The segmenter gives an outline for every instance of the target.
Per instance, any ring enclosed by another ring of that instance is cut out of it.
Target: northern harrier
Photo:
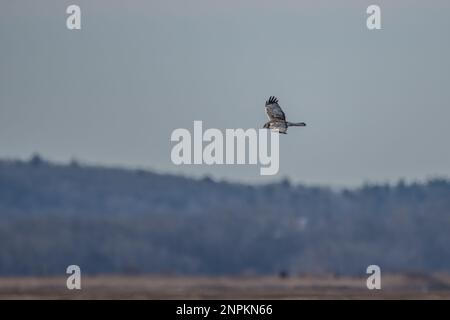
[[[291,126],[307,126],[304,122],[297,123],[287,122],[284,113],[278,103],[278,99],[272,95],[266,102],[265,107],[269,120],[265,125],[264,123],[264,128],[271,129],[280,133],[287,134],[287,128]]]

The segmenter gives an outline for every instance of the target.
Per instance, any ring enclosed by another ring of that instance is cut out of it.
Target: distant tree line
[[[386,272],[425,272],[450,271],[450,181],[443,179],[434,179],[422,184],[367,185],[357,189],[336,191],[325,188],[292,185],[286,180],[279,183],[257,186],[217,182],[207,178],[198,180],[143,171],[86,166],[74,160],[68,165],[55,165],[36,156],[28,162],[0,160],[0,275],[42,275],[63,274],[69,264],[78,264],[87,273],[233,274],[271,274],[328,273],[340,275],[361,275],[369,264],[377,264]]]

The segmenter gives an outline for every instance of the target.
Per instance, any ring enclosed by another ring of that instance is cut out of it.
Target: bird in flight
[[[272,95],[266,102],[265,107],[266,112],[269,119],[269,121],[264,124],[264,128],[271,129],[280,133],[287,134],[288,127],[293,126],[307,126],[304,122],[297,123],[287,122],[285,115],[278,103],[278,99]]]

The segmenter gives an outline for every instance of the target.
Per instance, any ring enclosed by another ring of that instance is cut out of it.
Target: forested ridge
[[[356,189],[340,190],[291,184],[287,180],[265,185],[246,185],[216,181],[208,178],[198,179],[153,173],[149,171],[88,166],[75,162],[65,165],[52,164],[36,156],[29,161],[0,160],[0,275],[30,275],[63,274],[67,265],[76,264],[89,273],[227,274],[324,273],[352,275],[364,273],[367,265],[376,264],[387,272],[425,272],[450,271],[450,182],[445,179],[434,179],[424,183],[398,183],[394,185],[366,185]]]

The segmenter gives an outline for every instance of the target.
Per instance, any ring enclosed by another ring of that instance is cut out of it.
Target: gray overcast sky
[[[258,183],[288,177],[295,182],[351,187],[366,182],[394,182],[401,178],[421,180],[431,176],[449,176],[450,170],[450,4],[449,0],[423,1],[334,1],[201,0],[149,1],[12,1],[0,0],[0,158],[27,158],[35,151],[52,160],[67,161],[73,157],[91,163],[145,168],[194,176],[207,174],[217,178]],[[276,95],[290,120],[308,122],[308,127],[291,129],[289,134],[281,137],[280,172],[276,177],[260,177],[257,166],[174,166],[170,160],[170,133],[176,128],[192,128],[194,120],[204,120],[204,127],[227,128],[258,128],[265,123],[264,102],[269,95]],[[382,11],[382,31],[368,31],[365,25],[367,5],[380,4]],[[77,3],[82,8],[82,31],[66,30],[66,6]]]

